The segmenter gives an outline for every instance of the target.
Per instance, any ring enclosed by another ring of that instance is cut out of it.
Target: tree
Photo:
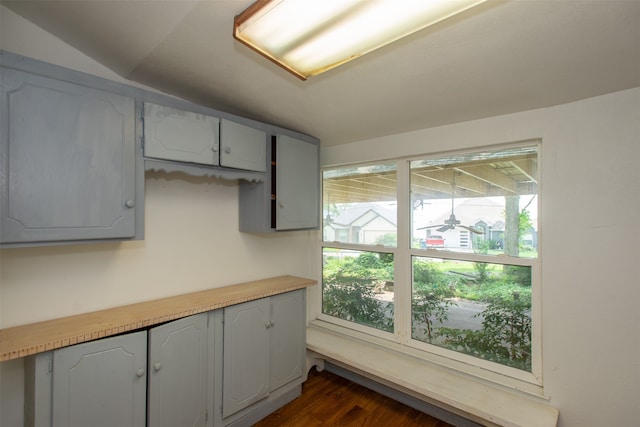
[[[519,204],[519,198],[518,194],[513,196],[506,196],[505,199],[506,206],[505,211],[505,232],[504,241],[505,239],[504,252],[506,255],[515,256],[519,256],[520,223]]]
[[[412,301],[413,332],[415,333],[418,327],[422,326],[430,343],[434,337],[434,320],[441,324],[448,319],[448,307],[458,305],[446,298],[447,292],[440,286],[435,286],[431,289],[425,288],[414,289]]]
[[[426,335],[430,343],[434,337],[434,322],[438,322],[441,324],[448,319],[448,307],[458,305],[448,298],[453,297],[453,290],[446,284],[444,275],[440,272],[428,262],[416,261],[413,266],[414,286],[412,298],[412,316],[413,320],[412,327],[414,335],[421,327]]]

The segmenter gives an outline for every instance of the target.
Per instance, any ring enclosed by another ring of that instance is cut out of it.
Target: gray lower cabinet
[[[134,98],[11,68],[2,68],[1,73],[0,177],[0,244],[39,244],[82,240],[131,239],[136,236],[136,103]]]
[[[306,364],[306,312],[305,289],[278,295],[270,298],[271,303],[270,354],[271,370],[270,391],[276,390],[283,386],[300,380],[303,375]]]
[[[178,426],[203,427],[207,425],[208,414],[211,406],[208,402],[212,392],[212,364],[213,352],[209,352],[208,319],[208,312],[180,319],[151,329],[149,333],[148,407],[148,425],[155,427],[174,427]]]
[[[74,427],[98,426],[144,427],[146,423],[147,331],[142,331],[72,346],[36,355],[27,359],[26,370],[26,426]]]
[[[207,416],[213,409],[213,352],[210,347],[213,342],[208,329],[208,313],[203,313],[164,324],[151,329],[88,342],[28,357],[26,361],[26,405],[25,418],[27,426],[73,427],[99,426],[110,427],[179,426],[212,426],[212,417]]]
[[[240,231],[256,233],[293,230],[319,229],[320,170],[319,172],[319,148],[318,141],[311,138],[307,140],[283,134],[274,134],[270,139],[269,162],[271,166],[267,172],[264,182],[258,183],[240,182]]]
[[[164,427],[186,426],[195,427],[249,426],[300,395],[304,373],[306,349],[305,322],[306,289],[293,291],[175,320],[149,329],[92,341],[30,356],[25,359],[25,426],[30,427],[72,427],[76,426],[133,427],[143,426]]]
[[[299,290],[224,308],[224,353],[222,367],[222,375],[221,404],[221,424],[226,425],[248,426],[257,421],[299,395],[304,372],[305,358],[305,290]]]

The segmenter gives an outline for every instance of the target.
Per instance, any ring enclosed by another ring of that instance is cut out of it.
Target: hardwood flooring
[[[327,371],[318,372],[313,368],[309,373],[308,380],[304,383],[301,396],[254,425],[254,427],[322,427],[326,426],[343,427],[367,426],[376,427],[412,427],[416,426],[427,427],[453,427],[447,423],[389,398]]]

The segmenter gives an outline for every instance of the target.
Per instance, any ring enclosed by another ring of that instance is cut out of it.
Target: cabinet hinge
[[[140,107],[139,110],[140,117],[139,118],[141,129],[140,135],[139,144],[140,149],[144,149],[144,141],[145,143],[144,134],[144,120],[145,122],[144,113],[144,107]]]

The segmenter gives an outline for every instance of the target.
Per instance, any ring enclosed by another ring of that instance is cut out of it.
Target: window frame
[[[542,386],[542,298],[541,268],[543,233],[541,229],[542,195],[540,180],[542,140],[537,139],[516,143],[477,147],[464,150],[424,154],[392,159],[382,159],[378,161],[328,166],[321,168],[321,186],[324,193],[324,171],[395,163],[397,178],[396,198],[397,204],[397,247],[328,241],[324,241],[322,229],[319,235],[320,259],[320,276],[322,281],[323,273],[322,257],[325,248],[332,248],[394,254],[394,333],[387,332],[324,314],[322,310],[323,292],[320,286],[317,302],[317,319],[337,327],[343,334],[355,336],[368,336],[380,344],[423,359],[484,378],[518,387],[521,382],[524,389]],[[504,255],[493,255],[455,252],[440,248],[412,248],[411,199],[411,161],[435,159],[447,156],[460,156],[489,151],[496,151],[523,147],[535,147],[537,151],[537,193],[538,241],[536,258],[523,258]],[[527,266],[531,268],[531,372],[525,371],[413,339],[412,334],[411,304],[413,280],[412,262],[414,257],[421,257]],[[321,202],[321,211],[325,208]]]

